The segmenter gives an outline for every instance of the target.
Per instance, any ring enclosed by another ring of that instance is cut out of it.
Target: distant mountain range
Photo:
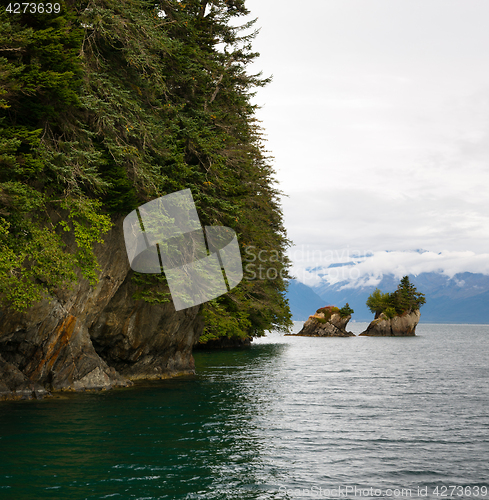
[[[411,281],[426,297],[426,304],[421,307],[421,322],[444,323],[474,323],[489,324],[489,276],[482,274],[468,273],[459,273],[451,278],[440,273],[430,272],[417,275],[409,275]],[[366,300],[375,288],[379,288],[384,292],[391,292],[395,290],[400,280],[393,275],[384,275],[380,283],[375,286],[361,286],[356,288],[348,287],[350,283],[346,281],[331,284],[324,282],[317,286],[310,287],[295,280],[290,280],[289,284],[288,297],[293,319],[298,321],[306,319],[320,307],[327,305],[335,305],[342,307],[347,301],[355,312],[351,319],[358,321],[369,321],[373,320],[373,315],[365,305]]]

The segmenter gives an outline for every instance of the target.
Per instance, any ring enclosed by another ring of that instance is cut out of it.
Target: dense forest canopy
[[[80,278],[97,282],[97,264],[93,248],[115,224],[142,202],[190,187],[203,225],[223,225],[235,229],[243,252],[246,245],[282,255],[267,264],[278,271],[260,279],[244,279],[238,287],[202,307],[206,325],[203,340],[224,336],[260,335],[269,328],[285,328],[290,322],[290,314],[284,294],[289,263],[284,253],[288,245],[271,160],[266,153],[252,100],[255,90],[270,80],[247,70],[250,63],[258,56],[250,45],[256,33],[253,23],[239,19],[248,14],[244,0],[83,0],[64,0],[59,14],[0,12],[0,299],[3,306],[22,310]],[[168,293],[154,292],[165,276],[134,275],[142,299],[155,302],[169,300]],[[69,252],[66,242],[71,238],[75,243]]]

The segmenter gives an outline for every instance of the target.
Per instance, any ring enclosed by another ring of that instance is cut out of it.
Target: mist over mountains
[[[489,323],[489,275],[468,272],[458,273],[451,277],[439,272],[424,272],[416,275],[409,274],[410,281],[426,296],[426,304],[421,307],[421,322],[444,323]],[[320,307],[327,305],[335,305],[342,307],[347,301],[355,312],[352,318],[357,321],[369,321],[373,320],[373,315],[365,305],[366,300],[375,288],[379,288],[384,292],[391,292],[396,290],[400,278],[393,274],[385,274],[379,279],[371,279],[367,276],[360,280],[343,280],[331,283],[325,280],[313,286],[308,286],[294,279],[289,281],[289,289],[287,295],[294,320],[304,320]]]

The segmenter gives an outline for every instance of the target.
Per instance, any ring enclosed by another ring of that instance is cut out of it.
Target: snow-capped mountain
[[[415,275],[409,274],[410,279],[419,291],[426,295],[426,304],[421,307],[421,322],[450,323],[489,323],[489,276],[484,274],[465,272],[456,274],[450,277],[440,272],[425,272]],[[384,292],[391,292],[395,290],[400,279],[393,274],[383,274],[381,278],[374,279],[364,276],[362,280],[342,280],[331,283],[325,280],[312,287],[303,284],[296,280],[291,280],[289,286],[288,297],[294,320],[304,320],[318,308],[325,305],[335,305],[342,307],[347,301],[355,312],[352,319],[359,321],[370,321],[374,317],[364,303],[375,288],[379,288]]]

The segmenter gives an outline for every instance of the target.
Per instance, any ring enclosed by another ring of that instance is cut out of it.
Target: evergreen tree
[[[366,304],[377,319],[382,312],[388,317],[392,317],[396,315],[400,315],[406,312],[417,310],[426,302],[424,294],[417,291],[416,287],[411,283],[408,276],[404,276],[401,280],[396,290],[392,293],[382,293],[377,287],[368,298]]]
[[[417,291],[415,286],[410,281],[408,276],[404,276],[401,280],[396,291],[391,294],[391,306],[394,307],[397,313],[401,314],[406,311],[410,311],[418,309],[425,303],[425,298],[423,293]]]
[[[247,65],[257,57],[250,44],[255,34],[252,21],[236,28],[234,19],[248,14],[243,1],[165,0],[65,0],[60,15],[0,13],[0,245],[0,297],[5,305],[21,309],[75,280],[77,268],[86,279],[96,282],[97,268],[92,246],[111,226],[110,216],[124,215],[145,201],[190,187],[204,225],[226,225],[236,230],[240,244],[280,253],[281,258],[269,263],[276,271],[276,279],[243,280],[234,290],[202,307],[206,323],[205,337],[261,335],[267,329],[288,327],[291,315],[284,297],[288,263],[284,253],[288,244],[270,160],[265,153],[260,129],[251,100],[254,90],[269,80],[247,72]],[[164,276],[135,276],[141,286],[140,297],[155,302],[169,299],[152,291]],[[63,240],[72,234],[76,242],[76,251],[68,253]]]

